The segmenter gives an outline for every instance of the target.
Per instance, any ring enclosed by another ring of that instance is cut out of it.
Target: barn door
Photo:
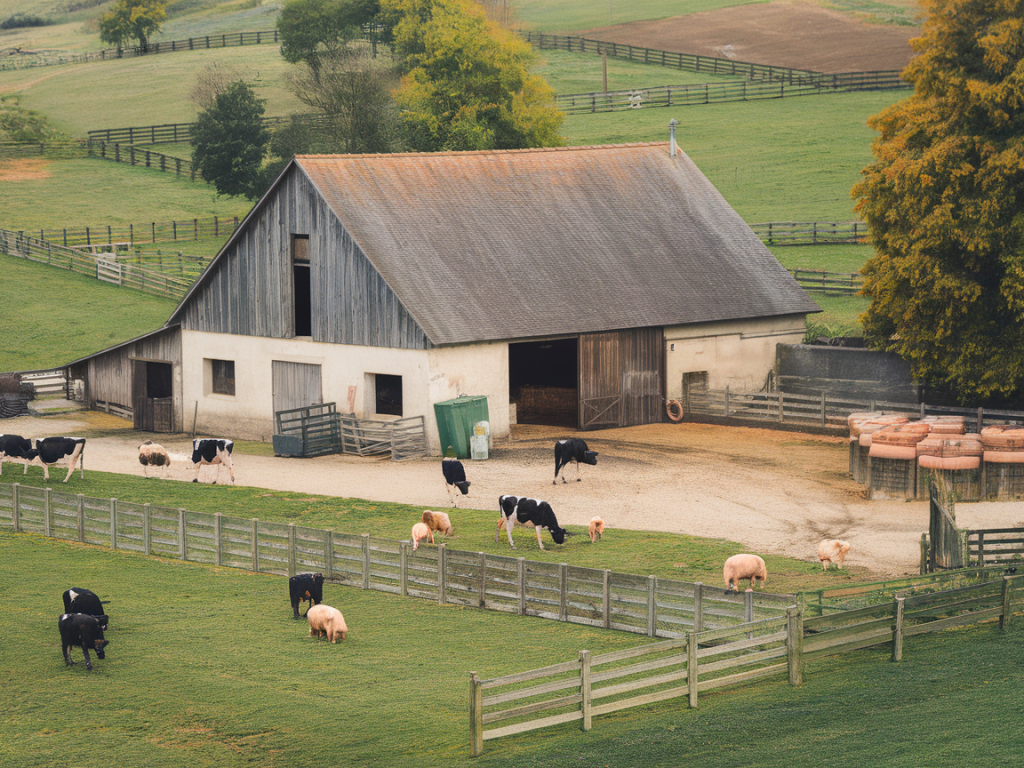
[[[133,360],[132,401],[134,427],[139,430],[157,432],[173,432],[173,365],[170,363],[140,360]]]
[[[281,411],[322,404],[321,365],[273,361],[273,409],[275,414]]]
[[[153,422],[152,401],[147,398],[147,388],[148,374],[146,361],[140,360],[133,360],[132,396],[133,418],[133,425],[136,430],[147,431],[153,431]]]
[[[662,420],[662,383],[663,335],[661,327],[581,335],[579,345],[579,415],[579,428],[584,429],[626,426],[658,422]]]

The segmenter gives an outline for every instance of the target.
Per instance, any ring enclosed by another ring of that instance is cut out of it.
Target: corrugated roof
[[[530,150],[415,154],[300,156],[295,159],[352,237],[436,345],[817,312],[818,308],[684,153],[671,159],[667,143]]]

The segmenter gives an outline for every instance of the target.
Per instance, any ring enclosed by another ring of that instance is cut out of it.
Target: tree
[[[141,49],[148,49],[148,42],[151,35],[159,31],[162,22],[166,20],[167,16],[164,4],[158,0],[119,0],[110,11],[100,19],[100,37],[102,41],[116,46],[120,48],[125,47],[130,40],[137,39]]]
[[[193,85],[189,95],[191,101],[201,110],[208,109],[214,105],[217,97],[230,83],[243,79],[242,74],[237,68],[227,63],[214,61],[201,68],[196,74],[193,80]]]
[[[902,75],[915,86],[915,93],[871,119],[870,124],[879,134],[873,145],[874,160],[863,172],[863,179],[854,189],[858,209],[868,224],[877,254],[865,264],[865,291],[873,301],[862,319],[867,340],[875,348],[895,352],[910,362],[918,379],[949,385],[962,399],[1019,395],[1024,388],[1024,68],[1024,0],[924,0],[929,12],[922,36],[913,42],[918,53]]]
[[[270,141],[270,132],[262,123],[266,100],[257,99],[252,89],[243,81],[239,80],[228,85],[216,98],[213,106],[200,112],[192,130],[193,161],[204,180],[213,183],[220,194],[243,195],[254,200],[261,196],[268,182],[262,171],[262,163],[265,151]]]
[[[290,63],[306,63],[315,77],[318,75],[323,59],[345,48],[350,41],[360,35],[362,25],[371,22],[379,10],[379,0],[287,0],[276,23],[281,41],[281,55]]]
[[[381,6],[384,25],[393,28],[394,45],[405,72],[396,100],[401,108],[409,142],[416,150],[425,151],[523,148],[562,145],[559,130],[565,116],[553,106],[553,91],[542,78],[528,72],[535,59],[531,46],[487,19],[484,10],[472,0],[383,0]]]

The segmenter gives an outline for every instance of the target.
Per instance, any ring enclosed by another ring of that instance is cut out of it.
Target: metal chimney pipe
[[[670,155],[673,159],[678,155],[678,149],[676,139],[676,128],[679,124],[679,121],[673,118],[669,121],[670,137]]]

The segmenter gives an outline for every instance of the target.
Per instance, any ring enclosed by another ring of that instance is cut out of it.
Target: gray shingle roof
[[[436,345],[786,315],[820,310],[684,153],[672,159],[666,143],[533,150],[421,154],[301,156],[295,160],[381,275]]]

